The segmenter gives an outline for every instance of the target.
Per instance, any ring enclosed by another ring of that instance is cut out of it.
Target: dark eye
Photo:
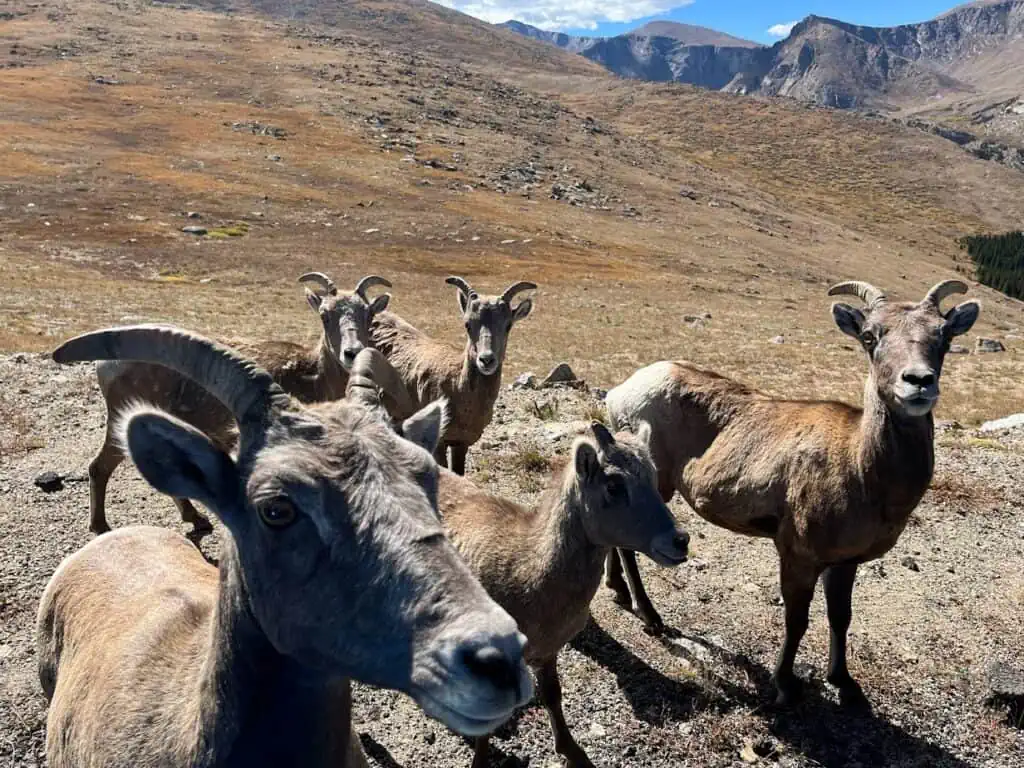
[[[615,475],[608,478],[606,485],[607,492],[610,498],[614,501],[624,501],[628,499],[628,491],[625,481],[620,477]]]
[[[289,499],[281,497],[259,505],[258,512],[261,519],[265,524],[271,527],[280,529],[288,526],[296,519],[297,515],[295,507]]]
[[[865,331],[860,334],[860,339],[863,345],[870,348],[877,344],[877,339],[874,333],[870,331]]]

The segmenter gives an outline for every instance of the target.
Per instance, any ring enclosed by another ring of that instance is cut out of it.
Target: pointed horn
[[[609,447],[615,444],[615,438],[605,425],[597,421],[592,421],[590,428],[594,435],[598,443],[599,448],[604,451]]]
[[[868,283],[860,281],[850,281],[840,283],[831,287],[828,292],[828,296],[847,295],[851,295],[859,297],[865,304],[872,307],[886,302],[886,297],[883,291]]]
[[[362,278],[356,286],[354,292],[362,298],[366,303],[370,303],[366,293],[369,288],[376,286],[383,286],[389,288],[393,287],[390,281],[380,276],[374,275],[370,275]]]
[[[536,290],[538,286],[532,282],[520,281],[508,287],[501,295],[501,300],[507,303],[511,303],[512,298],[518,293],[529,290]]]
[[[924,304],[932,304],[937,308],[941,305],[942,300],[951,295],[968,293],[969,288],[967,284],[959,280],[946,280],[937,284],[930,289],[921,303]]]
[[[128,360],[163,365],[191,379],[208,391],[229,409],[239,424],[244,441],[247,432],[263,432],[270,411],[287,408],[292,400],[273,380],[269,373],[231,349],[192,332],[174,327],[149,324],[99,330],[78,336],[64,343],[53,352],[52,359],[61,364],[86,361],[111,360]]]
[[[302,275],[298,278],[298,282],[312,282],[316,283],[329,295],[337,295],[337,288],[334,282],[326,275],[320,272],[309,272]]]
[[[466,280],[457,276],[449,276],[445,282],[458,288],[462,293],[468,297],[477,295],[475,291],[470,286]]]
[[[372,348],[365,348],[358,353],[353,364],[346,390],[346,397],[351,397],[369,407],[376,407],[383,404],[389,413],[395,418],[406,418],[414,412],[415,408],[404,382],[397,371],[379,350]],[[367,388],[372,388],[373,392],[372,398],[367,395]]]

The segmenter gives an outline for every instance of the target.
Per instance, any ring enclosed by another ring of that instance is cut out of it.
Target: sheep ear
[[[865,317],[861,311],[845,303],[834,303],[832,306],[832,312],[833,318],[836,324],[842,332],[855,338],[859,338],[861,334],[865,321]]]
[[[578,477],[589,482],[595,480],[602,473],[599,456],[596,449],[588,441],[582,440],[576,444],[574,459],[576,472]]]
[[[513,321],[516,322],[520,321],[528,317],[532,309],[533,304],[531,299],[527,298],[520,302],[513,311]]]
[[[370,305],[370,314],[376,314],[385,311],[389,304],[391,298],[391,294],[382,294],[376,297]]]
[[[307,302],[315,312],[319,313],[320,308],[323,300],[321,296],[307,288],[305,291]]]
[[[974,325],[980,314],[981,307],[980,302],[973,300],[959,304],[946,314],[946,328],[950,336],[954,336],[961,335],[968,332]]]
[[[214,511],[223,518],[225,513],[237,506],[239,481],[236,465],[227,454],[215,447],[206,435],[187,424],[168,415],[152,411],[145,411],[129,416],[123,428],[124,441],[132,460],[146,481],[158,491],[173,497],[195,499]]]
[[[404,421],[401,426],[401,432],[404,438],[433,454],[441,440],[448,422],[448,404],[446,399],[440,399],[431,403]]]
[[[641,444],[649,448],[651,444],[652,434],[652,430],[651,425],[645,421],[641,422],[640,426],[635,433],[636,438],[640,441]]]

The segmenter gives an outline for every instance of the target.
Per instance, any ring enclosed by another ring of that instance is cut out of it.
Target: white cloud
[[[499,23],[513,19],[547,30],[574,29],[595,29],[601,22],[627,22],[637,19],[661,14],[674,9],[692,4],[695,0],[433,0],[442,5],[465,13],[491,23]]]
[[[776,24],[767,30],[767,35],[778,38],[785,38],[789,36],[792,30],[799,22],[794,20],[793,22]]]

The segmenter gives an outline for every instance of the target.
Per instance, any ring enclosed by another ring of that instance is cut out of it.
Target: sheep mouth
[[[661,566],[668,567],[674,567],[686,562],[688,559],[688,552],[677,549],[670,551],[659,550],[655,548],[648,555],[654,562]]]
[[[423,689],[414,689],[411,693],[412,697],[425,713],[443,723],[450,728],[463,735],[471,737],[483,736],[494,732],[510,718],[516,709],[515,705],[500,712],[489,713],[486,717],[476,713],[468,712],[445,703],[435,696]]]

